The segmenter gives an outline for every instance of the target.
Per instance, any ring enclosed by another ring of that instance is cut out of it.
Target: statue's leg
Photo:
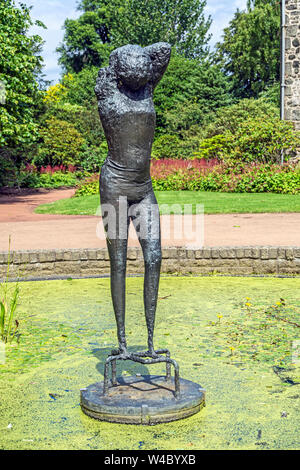
[[[111,292],[113,305],[117,326],[117,333],[119,345],[119,352],[122,354],[127,354],[127,348],[125,332],[125,312],[126,268],[127,254],[128,232],[128,228],[130,220],[128,216],[128,207],[127,200],[123,199],[123,203],[116,202],[111,198],[109,203],[105,202],[105,198],[101,195],[103,221],[106,234],[106,239],[110,262],[110,272]]]
[[[137,204],[130,208],[129,213],[135,227],[143,253],[145,266],[144,287],[144,303],[146,320],[148,332],[148,346],[149,352],[153,357],[156,356],[153,343],[153,337],[159,284],[161,263],[161,244],[160,225],[159,208],[154,193],[152,192]]]
[[[125,311],[126,305],[125,305],[126,273],[127,247],[127,240],[111,240],[107,242],[110,260],[110,270],[111,294],[117,326],[117,333],[120,353],[127,354],[127,348],[125,332]]]

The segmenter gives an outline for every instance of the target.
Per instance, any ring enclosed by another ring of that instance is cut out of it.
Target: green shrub
[[[175,106],[164,112],[167,126],[173,133],[159,136],[154,142],[152,154],[154,158],[200,158],[228,160],[229,159],[245,161],[278,161],[282,149],[293,149],[298,142],[290,124],[282,123],[279,118],[279,109],[274,103],[272,97],[277,91],[274,85],[274,91],[270,89],[265,96],[258,99],[244,99],[233,105],[220,108],[213,112],[207,113],[202,126],[197,125],[199,119],[195,117],[199,111],[199,104],[194,100],[177,102]]]
[[[89,162],[84,166],[84,160],[87,155],[100,153],[97,149],[101,143],[104,145],[105,140],[102,126],[99,117],[97,101],[94,91],[95,82],[98,72],[97,66],[92,69],[85,69],[81,72],[77,74],[67,74],[63,77],[62,82],[50,87],[47,91],[45,98],[45,111],[41,118],[41,123],[44,123],[44,127],[47,127],[46,121],[54,117],[59,120],[67,122],[74,127],[85,141],[83,151],[80,159],[83,167],[85,168],[90,166],[92,159],[96,163],[98,159],[96,154],[94,159],[88,158]],[[87,148],[92,149],[87,152]]]
[[[259,94],[259,97],[268,102],[272,104],[278,109],[280,106],[280,85],[279,81],[269,85],[269,86]]]
[[[92,99],[88,106],[81,106],[77,104],[72,104],[67,102],[55,101],[47,102],[45,114],[41,118],[41,122],[47,128],[46,121],[54,117],[59,120],[67,122],[73,125],[77,131],[81,134],[89,146],[97,145],[104,140],[104,132],[100,121],[96,99]]]
[[[215,135],[209,138],[200,141],[199,146],[196,152],[194,152],[193,156],[200,159],[204,158],[208,160],[213,159],[224,160],[228,158],[228,155],[230,155],[233,147],[233,136],[230,132],[226,132],[228,133],[224,134]]]
[[[300,144],[300,132],[294,131],[292,122],[282,121],[278,117],[270,118],[264,118],[258,117],[249,119],[242,123],[235,134],[234,145],[234,149],[232,155],[233,160],[238,160],[248,162],[254,161],[259,162],[280,162],[281,151],[293,152]]]
[[[58,171],[53,173],[47,173],[29,172],[24,170],[19,173],[18,182],[19,187],[37,188],[47,188],[74,187],[78,184],[78,178],[76,173]]]
[[[88,147],[87,145],[84,150],[80,156],[81,162],[80,166],[86,171],[92,173],[99,171],[103,164],[107,156],[108,150],[107,142],[103,141],[98,147],[94,146]]]
[[[20,188],[37,188],[41,187],[40,184],[39,174],[35,172],[29,172],[24,170],[20,170],[22,171],[19,171],[16,177],[15,184]]]
[[[204,158],[209,159],[216,158],[222,161],[246,162],[269,163],[275,163],[280,161],[282,151],[285,151],[286,157],[300,146],[300,132],[294,130],[292,122],[282,121],[277,117],[257,117],[255,118],[250,118],[240,123],[233,133],[228,130],[223,134],[217,134],[203,140],[199,143],[199,147],[193,155],[197,158]]]
[[[37,186],[34,187],[47,188],[57,188],[65,186],[68,187],[73,187],[77,185],[78,180],[75,174],[67,172],[67,173],[60,172],[56,172],[52,174],[45,173],[40,175],[39,178],[39,182]]]
[[[181,159],[190,159],[198,149],[201,141],[202,141],[200,134],[195,128],[195,126],[192,126],[191,128],[184,132],[183,137],[180,141],[179,150],[179,154]]]
[[[12,342],[15,336],[19,336],[18,330],[19,326],[19,322],[16,318],[16,311],[18,306],[20,293],[19,280],[15,283],[11,283],[9,278],[10,276],[11,252],[10,248],[11,246],[11,240],[9,237],[9,243],[8,258],[6,276],[3,282],[0,282],[0,340],[5,343]]]
[[[16,176],[17,169],[15,165],[8,152],[4,150],[0,151],[0,187],[9,186],[13,186]]]
[[[262,99],[244,99],[235,104],[218,109],[213,113],[207,116],[205,125],[202,129],[203,137],[209,138],[219,134],[226,134],[228,131],[234,135],[236,132],[244,122],[250,119],[257,119],[279,118],[279,108],[272,103],[265,99],[261,98]]]
[[[80,155],[85,141],[81,135],[71,123],[54,118],[54,117],[46,121],[46,127],[40,128],[40,134],[42,141],[38,149],[38,152],[33,161],[37,166],[48,165],[54,166],[55,165],[78,165],[80,162]]]
[[[157,138],[154,142],[152,148],[152,157],[156,159],[163,159],[168,158],[173,159],[180,158],[180,141],[178,137],[174,135],[165,134]]]
[[[97,76],[99,71],[99,67],[91,67],[87,66],[77,73],[69,73],[63,77],[62,82],[63,87],[65,88],[65,92],[62,100],[67,102],[85,107],[89,105],[94,98],[94,89],[96,81]]]
[[[75,193],[75,197],[91,195],[98,194],[99,192],[99,174],[95,174],[85,179],[78,185]]]
[[[196,98],[190,99],[192,100],[185,99],[174,104],[174,107],[170,109],[166,109],[164,113],[164,117],[166,122],[166,128],[170,131],[168,132],[177,133],[182,137],[182,134],[187,130],[193,125],[199,125],[203,123],[204,117],[204,112],[202,103],[197,102]]]

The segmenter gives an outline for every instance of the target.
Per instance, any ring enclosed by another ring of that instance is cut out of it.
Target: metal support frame
[[[166,364],[166,381],[171,381],[171,364],[174,368],[175,396],[176,399],[180,398],[180,386],[179,367],[176,361],[170,358],[170,354],[169,350],[165,349],[155,350],[156,357],[151,356],[148,351],[139,352],[126,354],[120,354],[118,350],[112,350],[110,355],[106,360],[104,370],[104,374],[103,395],[105,396],[108,394],[110,378],[109,380],[109,367],[111,364],[111,382],[112,386],[117,386],[116,369],[116,364],[118,360],[129,360],[143,364],[155,364],[165,362]]]

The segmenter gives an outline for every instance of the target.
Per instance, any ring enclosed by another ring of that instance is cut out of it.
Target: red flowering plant
[[[184,161],[179,166],[177,159],[172,166],[171,161],[166,165],[158,161],[154,163],[151,170],[154,189],[159,190],[186,190],[209,191],[232,192],[242,193],[245,192],[265,192],[286,193],[295,194],[300,192],[300,169],[293,165],[287,163],[282,166],[277,164],[273,164],[241,163],[235,164],[228,162],[219,163],[215,160],[202,164],[196,164],[200,160]]]
[[[282,166],[278,164],[220,162],[215,159],[210,160],[202,159],[187,160],[167,159],[153,160],[151,166],[151,174],[154,189],[163,191],[173,190],[211,191],[245,193],[243,192],[268,192],[296,194],[300,192],[300,168],[294,165],[286,163]],[[99,174],[94,174],[81,182],[77,188],[76,196],[97,194],[99,190]]]
[[[53,166],[49,165],[38,168],[35,164],[27,164],[18,174],[18,187],[43,188],[48,188],[71,187],[75,186],[82,175],[82,172],[78,171],[74,165],[57,165]]]

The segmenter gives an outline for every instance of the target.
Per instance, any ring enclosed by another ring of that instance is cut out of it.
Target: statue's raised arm
[[[171,54],[171,47],[169,43],[163,42],[159,42],[146,47],[144,49],[150,56],[152,62],[153,74],[153,88],[155,88],[161,79],[168,66]]]
[[[160,42],[143,48],[135,45],[129,45],[118,48],[111,53],[109,60],[109,66],[101,68],[99,71],[95,89],[96,95],[99,103],[120,90],[122,84],[136,91],[148,83],[154,89],[161,79],[169,63],[171,52],[171,47],[168,43]],[[140,57],[140,60],[137,59],[137,52]],[[133,61],[132,54],[134,54],[134,63]]]
[[[117,90],[117,78],[114,69],[111,67],[104,67],[99,70],[98,76],[96,82],[95,93],[97,97],[98,101],[100,101],[106,98]]]

